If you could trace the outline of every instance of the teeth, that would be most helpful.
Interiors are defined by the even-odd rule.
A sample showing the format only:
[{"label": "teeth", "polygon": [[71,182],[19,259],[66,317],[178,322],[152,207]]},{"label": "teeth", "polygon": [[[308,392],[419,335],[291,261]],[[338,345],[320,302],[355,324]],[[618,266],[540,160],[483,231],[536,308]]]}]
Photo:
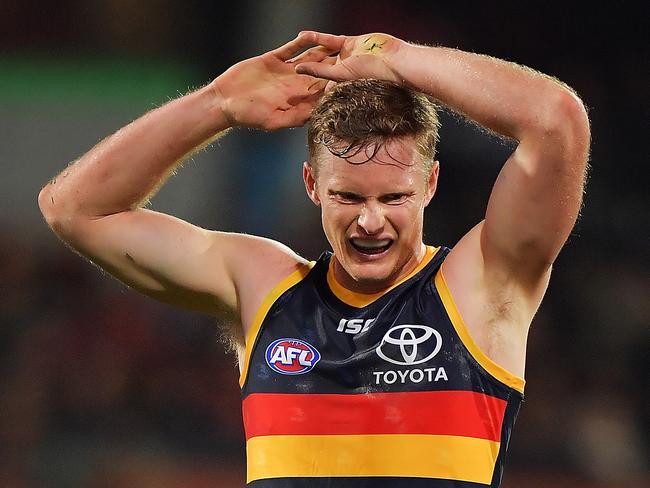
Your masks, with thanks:
[{"label": "teeth", "polygon": [[390,239],[379,240],[357,239],[352,239],[353,244],[361,248],[374,249],[380,248],[389,245],[391,241]]}]

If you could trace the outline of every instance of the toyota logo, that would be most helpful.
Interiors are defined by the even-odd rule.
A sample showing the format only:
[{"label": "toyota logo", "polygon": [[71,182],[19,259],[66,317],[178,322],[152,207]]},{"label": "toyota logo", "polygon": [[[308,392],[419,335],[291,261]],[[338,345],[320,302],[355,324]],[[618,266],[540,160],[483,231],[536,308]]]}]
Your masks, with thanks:
[{"label": "toyota logo", "polygon": [[[439,332],[430,327],[422,325],[410,325],[406,324],[393,327],[387,331],[383,338],[381,343],[376,349],[377,354],[383,359],[391,363],[401,365],[414,365],[423,363],[434,357],[440,350],[442,346],[442,338]],[[430,353],[427,354],[428,348],[420,356],[426,353],[426,357],[418,359],[418,351],[434,336],[435,345]]]}]

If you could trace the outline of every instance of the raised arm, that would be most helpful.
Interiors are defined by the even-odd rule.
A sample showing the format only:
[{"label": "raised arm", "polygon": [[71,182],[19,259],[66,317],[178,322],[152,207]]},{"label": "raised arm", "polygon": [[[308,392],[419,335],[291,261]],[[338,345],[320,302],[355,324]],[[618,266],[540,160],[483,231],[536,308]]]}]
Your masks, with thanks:
[{"label": "raised arm", "polygon": [[[186,157],[216,138],[230,127],[241,126],[267,129],[300,126],[308,119],[313,106],[322,93],[324,83],[309,76],[296,74],[293,64],[285,62],[305,47],[305,40],[296,39],[277,49],[236,64],[208,85],[150,112],[108,137],[68,167],[41,190],[38,203],[48,224],[71,247],[127,284],[160,300],[213,314],[241,312],[241,300],[252,295],[276,275],[288,274],[304,260],[285,247],[265,239],[205,230],[173,217],[142,208],[142,203],[147,201]],[[330,52],[322,49],[315,49],[303,54],[301,60],[320,60]],[[266,274],[254,265],[259,258],[267,263]]]},{"label": "raised arm", "polygon": [[476,231],[486,266],[532,284],[547,272],[566,240],[576,220],[580,208],[590,140],[589,125],[584,106],[572,90],[557,80],[528,68],[491,57],[447,48],[417,46],[384,34],[372,34],[352,37],[306,32],[304,36],[313,42],[339,52],[338,62],[333,66],[316,63],[304,63],[297,66],[297,71],[337,81],[361,78],[378,78],[396,82],[431,95],[447,106],[492,131],[518,141],[518,146],[501,171],[490,198],[484,223]]},{"label": "raised arm", "polygon": [[299,64],[296,71],[336,81],[364,78],[376,78],[391,81],[427,93],[460,114],[501,135],[518,141],[517,148],[504,165],[492,190],[484,219],[460,239],[444,262],[442,286],[448,288],[472,339],[490,359],[521,378],[524,374],[527,337],[529,326],[547,288],[552,265],[575,223],[580,208],[590,140],[589,123],[583,104],[570,88],[550,77],[510,62],[448,48],[416,46],[384,34],[374,34],[352,37],[306,32],[304,36],[313,42],[339,52],[335,66],[312,62]]}]

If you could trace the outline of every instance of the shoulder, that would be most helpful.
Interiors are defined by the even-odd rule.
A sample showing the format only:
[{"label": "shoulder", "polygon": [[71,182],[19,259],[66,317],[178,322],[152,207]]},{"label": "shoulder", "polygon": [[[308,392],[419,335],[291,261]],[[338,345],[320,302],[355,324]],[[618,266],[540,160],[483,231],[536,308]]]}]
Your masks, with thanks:
[{"label": "shoulder", "polygon": [[264,299],[280,282],[297,271],[307,267],[308,261],[299,255],[287,246],[277,241],[262,237],[238,233],[212,232],[211,238],[212,242],[210,252],[216,255],[224,256],[226,270],[235,286],[237,297],[237,313],[245,336],[254,315]]},{"label": "shoulder", "polygon": [[218,231],[211,231],[211,244],[215,251],[225,250],[230,259],[232,267],[245,266],[253,261],[267,260],[271,264],[278,262],[287,262],[303,264],[308,262],[287,246],[275,240],[263,237],[241,233],[234,233]]}]

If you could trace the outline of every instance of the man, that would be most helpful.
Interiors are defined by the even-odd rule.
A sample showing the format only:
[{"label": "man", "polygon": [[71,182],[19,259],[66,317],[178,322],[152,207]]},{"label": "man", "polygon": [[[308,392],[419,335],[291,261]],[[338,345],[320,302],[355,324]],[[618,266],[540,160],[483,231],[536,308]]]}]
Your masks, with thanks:
[{"label": "man", "polygon": [[[506,449],[522,396],[527,331],[548,285],[552,266],[579,213],[590,137],[588,120],[582,103],[570,89],[550,77],[498,59],[445,48],[416,46],[382,33],[348,37],[302,31],[296,39],[275,50],[234,65],[207,86],[152,111],[98,144],[40,191],[39,204],[50,227],[73,248],[133,288],[162,301],[232,319],[239,325],[244,421],[247,436],[248,480],[253,486],[498,487]],[[274,129],[304,125],[311,114],[309,161],[302,168],[308,196],[322,211],[323,227],[333,251],[310,263],[279,243],[252,236],[209,231],[141,207],[182,160],[232,126]],[[435,194],[440,165],[433,159],[438,123],[428,96],[518,144],[495,183],[484,218],[451,249],[425,246],[422,241],[423,211]]]}]

